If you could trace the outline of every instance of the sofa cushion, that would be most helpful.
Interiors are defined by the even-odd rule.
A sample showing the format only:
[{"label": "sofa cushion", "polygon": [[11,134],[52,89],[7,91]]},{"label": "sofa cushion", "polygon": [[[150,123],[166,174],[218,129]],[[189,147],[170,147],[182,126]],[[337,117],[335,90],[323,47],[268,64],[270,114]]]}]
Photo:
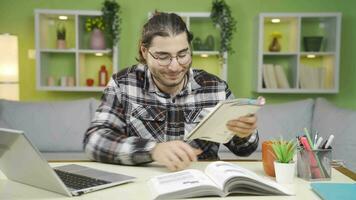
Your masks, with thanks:
[{"label": "sofa cushion", "polygon": [[10,126],[6,128],[16,129],[25,131],[26,136],[29,138],[40,151],[50,152],[57,151],[83,151],[82,142],[84,134],[89,126],[92,117],[91,112],[91,99],[87,99],[81,100],[55,102],[23,102],[0,100],[0,119]]},{"label": "sofa cushion", "polygon": [[346,166],[351,170],[356,171],[356,110],[348,110],[339,108],[333,105],[326,100],[327,99],[319,98],[316,100],[314,114],[312,125],[313,130],[318,131],[321,136],[325,139],[332,133],[335,137],[332,145],[333,147],[333,159],[341,160],[345,161]]},{"label": "sofa cushion", "polygon": [[296,136],[306,128],[310,129],[311,125],[312,115],[314,100],[310,99],[295,101],[286,103],[278,104],[268,104],[258,111],[257,116],[258,120],[257,125],[259,132],[259,138],[260,136],[259,145],[257,151],[261,151],[262,142],[266,140],[277,139],[281,136],[285,139],[291,139]]},{"label": "sofa cushion", "polygon": [[97,100],[93,98],[91,100],[91,117],[93,118],[95,115],[95,113],[101,102],[102,101]]}]

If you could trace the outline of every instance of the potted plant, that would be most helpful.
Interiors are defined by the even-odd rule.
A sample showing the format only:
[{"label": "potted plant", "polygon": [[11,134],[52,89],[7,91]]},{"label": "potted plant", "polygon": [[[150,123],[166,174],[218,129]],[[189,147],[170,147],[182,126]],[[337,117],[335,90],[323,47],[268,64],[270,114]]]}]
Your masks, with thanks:
[{"label": "potted plant", "polygon": [[289,141],[284,140],[281,138],[278,140],[273,140],[272,143],[272,147],[275,158],[274,165],[275,173],[277,182],[285,184],[286,183],[292,183],[294,178],[295,170],[295,163],[293,159],[296,152],[297,142],[293,139]]},{"label": "potted plant", "polygon": [[220,30],[220,38],[221,38],[219,51],[221,55],[225,52],[233,52],[233,50],[231,46],[231,42],[233,37],[233,35],[236,30],[236,22],[231,13],[230,8],[225,2],[224,0],[214,0],[213,3],[212,7],[211,14],[210,16],[215,26],[219,28]]},{"label": "potted plant", "polygon": [[113,46],[116,46],[119,40],[121,28],[120,23],[121,23],[120,12],[120,5],[114,0],[105,0],[103,4],[102,10],[104,23],[107,28],[105,30],[108,35],[112,40],[113,44]]},{"label": "potted plant", "polygon": [[65,24],[63,22],[59,22],[57,25],[56,36],[57,34],[57,48],[60,49],[65,49],[66,47],[66,31]]},{"label": "potted plant", "polygon": [[92,49],[104,49],[106,48],[105,41],[105,37],[103,31],[105,28],[104,22],[103,21],[103,17],[99,16],[101,17],[87,17],[85,25],[86,31],[91,32],[90,43],[91,50]]}]

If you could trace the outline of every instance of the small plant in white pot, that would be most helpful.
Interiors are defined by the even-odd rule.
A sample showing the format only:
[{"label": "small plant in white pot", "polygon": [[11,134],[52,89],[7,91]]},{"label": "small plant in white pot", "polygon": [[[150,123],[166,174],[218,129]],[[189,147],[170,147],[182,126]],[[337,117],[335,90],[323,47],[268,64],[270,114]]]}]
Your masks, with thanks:
[{"label": "small plant in white pot", "polygon": [[63,22],[59,22],[57,25],[56,36],[57,34],[57,48],[60,49],[65,49],[66,47],[66,30],[65,23]]},{"label": "small plant in white pot", "polygon": [[293,140],[288,141],[284,140],[281,138],[282,139],[272,141],[272,148],[274,152],[275,158],[274,165],[276,177],[277,182],[283,184],[288,184],[293,183],[295,172],[295,164],[296,164],[293,159],[296,152],[297,143],[296,140],[291,139]]}]

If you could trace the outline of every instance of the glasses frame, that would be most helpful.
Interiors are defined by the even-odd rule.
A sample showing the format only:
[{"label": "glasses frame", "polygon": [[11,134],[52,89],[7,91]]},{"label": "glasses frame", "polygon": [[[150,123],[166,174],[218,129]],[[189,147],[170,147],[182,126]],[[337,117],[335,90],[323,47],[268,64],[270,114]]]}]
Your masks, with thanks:
[{"label": "glasses frame", "polygon": [[187,55],[190,55],[190,58],[188,62],[184,64],[181,64],[178,59],[179,56],[178,55],[174,56],[172,56],[169,54],[168,53],[170,60],[170,62],[166,65],[162,65],[160,62],[160,58],[154,55],[148,50],[148,52],[152,57],[153,58],[158,61],[156,62],[161,66],[165,67],[169,66],[172,62],[172,60],[175,58],[178,64],[182,66],[184,66],[191,62],[192,58],[192,52],[188,49]]}]

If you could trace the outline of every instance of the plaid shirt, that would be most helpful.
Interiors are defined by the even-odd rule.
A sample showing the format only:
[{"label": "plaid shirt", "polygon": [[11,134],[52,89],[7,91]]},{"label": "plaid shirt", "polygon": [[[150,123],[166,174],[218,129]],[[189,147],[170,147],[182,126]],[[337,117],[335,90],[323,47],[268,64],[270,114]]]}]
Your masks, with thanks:
[{"label": "plaid shirt", "polygon": [[[123,70],[113,75],[104,91],[101,104],[96,111],[95,116],[90,126],[85,135],[84,142],[84,148],[89,157],[95,160],[103,162],[131,165],[141,164],[145,163],[152,162],[150,152],[154,147],[156,143],[177,140],[183,140],[184,134],[189,133],[209,112],[219,101],[234,98],[226,83],[215,76],[200,70],[190,69],[187,83],[183,90],[173,97],[167,94],[162,93],[153,82],[150,71],[145,65],[138,64]],[[231,151],[240,156],[248,156],[257,148],[258,142],[258,135],[257,132],[246,138],[240,138],[236,136],[229,142],[225,144]],[[217,143],[200,140],[194,140],[189,143],[193,147],[202,149],[203,153],[197,157],[201,160],[206,159],[218,159],[217,155],[219,144]]]}]

